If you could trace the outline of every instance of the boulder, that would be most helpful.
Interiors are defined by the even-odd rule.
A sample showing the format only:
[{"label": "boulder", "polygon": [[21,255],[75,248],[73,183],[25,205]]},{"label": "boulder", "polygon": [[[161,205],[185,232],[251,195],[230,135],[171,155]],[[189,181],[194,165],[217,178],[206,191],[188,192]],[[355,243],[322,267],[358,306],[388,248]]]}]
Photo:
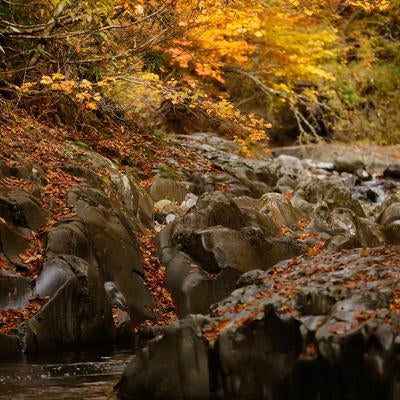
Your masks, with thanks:
[{"label": "boulder", "polygon": [[182,300],[178,309],[178,313],[179,317],[183,317],[189,314],[206,314],[210,306],[214,303],[222,300],[230,293],[235,286],[237,281],[241,275],[241,272],[234,268],[226,267],[217,274],[205,274],[199,267],[196,271],[191,271],[186,277],[182,283]]},{"label": "boulder", "polygon": [[155,202],[165,199],[173,201],[179,203],[183,202],[188,192],[187,191],[182,184],[171,179],[158,176],[153,183],[150,188],[150,194],[152,198]]},{"label": "boulder", "polygon": [[219,225],[233,229],[239,229],[248,225],[248,222],[245,215],[235,203],[233,200],[221,193],[216,193],[212,194],[206,194],[200,197],[199,198],[196,205],[187,212],[180,221],[182,225],[186,225],[195,228],[206,228]]},{"label": "boulder", "polygon": [[153,227],[153,201],[149,194],[139,185],[139,183],[135,177],[129,174],[125,174],[115,170],[110,171],[110,178],[113,186],[114,186],[116,195],[120,202],[126,209],[129,214],[132,214],[137,217],[139,221],[143,223],[146,227],[151,228]]},{"label": "boulder", "polygon": [[31,230],[37,230],[45,221],[48,216],[48,212],[42,208],[37,198],[27,192],[20,190],[14,190],[8,193],[0,195],[0,215],[5,221],[18,226],[28,228]]},{"label": "boulder", "polygon": [[337,158],[336,159],[334,163],[335,165],[335,170],[341,173],[341,172],[345,172],[353,174],[355,174],[357,171],[365,169],[365,165],[361,158],[359,156],[355,155],[346,154]]},{"label": "boulder", "polygon": [[299,178],[304,172],[304,168],[302,163],[300,159],[296,157],[282,154],[275,158],[272,162],[270,168],[274,172],[276,176],[280,177],[285,176],[291,177],[293,179]]},{"label": "boulder", "polygon": [[296,188],[297,184],[296,180],[295,180],[289,176],[285,175],[281,177],[280,177],[277,182],[276,185],[276,189],[281,193],[287,192],[288,191],[293,190]]},{"label": "boulder", "polygon": [[383,175],[384,178],[391,179],[400,180],[400,164],[391,164],[384,170]]},{"label": "boulder", "polygon": [[0,333],[0,358],[11,356],[18,354],[19,350],[18,338],[16,336],[3,334],[4,333]]},{"label": "boulder", "polygon": [[394,202],[389,205],[383,209],[382,213],[378,216],[378,221],[381,225],[386,226],[395,221],[400,220],[400,202]]},{"label": "boulder", "polygon": [[9,261],[18,266],[22,263],[20,256],[27,248],[29,244],[29,231],[18,227],[14,226],[10,223],[0,219],[0,238],[2,251]]},{"label": "boulder", "polygon": [[287,198],[280,194],[276,193],[268,193],[263,195],[261,199],[261,206],[259,211],[266,214],[270,216],[273,222],[278,225],[284,225],[289,226],[294,225],[300,220],[305,217],[305,214],[299,210],[294,208],[291,203]]},{"label": "boulder", "polygon": [[162,340],[155,341],[151,348],[140,351],[125,370],[122,377],[116,386],[118,398],[127,400],[131,399],[140,400],[157,399],[161,400],[172,399],[180,400],[189,399],[209,399],[209,392],[208,347],[206,341],[202,338],[201,331],[198,325],[198,317],[193,316],[185,320],[174,323],[166,328]]},{"label": "boulder", "polygon": [[50,296],[49,300],[36,315],[23,323],[15,329],[20,338],[24,351],[31,353],[56,348],[62,348],[66,345],[96,343],[113,340],[115,336],[115,331],[110,302],[104,289],[102,278],[94,268],[83,260],[74,256],[63,256],[52,259],[44,264],[42,273],[38,277],[34,293],[43,298]]},{"label": "boulder", "polygon": [[85,225],[82,219],[78,217],[72,217],[74,218],[65,219],[60,223],[56,224],[48,233],[47,238],[46,257],[50,258],[65,254],[74,255],[83,259],[90,263],[95,264],[94,256],[93,256],[88,238],[88,233]]},{"label": "boulder", "polygon": [[262,231],[250,227],[239,231],[219,226],[199,230],[192,230],[189,228],[185,231],[181,228],[173,238],[173,243],[179,246],[181,250],[188,254],[206,271],[210,273],[218,273],[223,269],[229,267],[241,272],[246,272],[255,269],[268,269],[277,262],[294,256],[300,254],[302,250],[299,245],[292,243],[285,245],[286,241],[282,239],[266,239]]},{"label": "boulder", "polygon": [[378,215],[377,222],[382,225],[385,233],[385,236],[388,242],[394,244],[400,244],[400,194],[395,194],[390,196],[385,200],[381,206],[380,210],[380,214]]},{"label": "boulder", "polygon": [[104,281],[111,281],[115,282],[126,299],[131,319],[136,323],[156,317],[152,311],[155,307],[154,300],[144,281],[143,262],[138,240],[131,227],[122,221],[120,216],[114,215],[112,207],[108,210],[103,204],[108,205],[99,192],[89,192],[98,196],[100,202],[96,204],[95,199],[89,197],[81,189],[75,189],[70,192],[69,199],[70,204],[74,206],[75,211],[83,223],[87,234],[86,238],[90,247],[90,258],[93,258],[93,265],[97,267]]},{"label": "boulder", "polygon": [[85,180],[90,187],[101,190],[105,189],[106,185],[100,175],[96,173],[93,169],[81,166],[81,165],[66,163],[60,165],[61,170],[73,176],[85,179]]},{"label": "boulder", "polygon": [[32,296],[31,280],[27,278],[7,272],[3,272],[0,268],[0,311],[11,308],[15,308],[24,307]]},{"label": "boulder", "polygon": [[339,182],[334,179],[329,179],[325,180],[314,180],[303,185],[296,193],[292,200],[293,205],[302,208],[300,209],[310,211],[310,204],[317,204],[323,201],[328,205],[329,209],[340,208],[347,208],[353,211],[358,217],[365,217],[364,211],[359,201],[353,197],[350,189],[342,183]]},{"label": "boulder", "polygon": [[288,374],[290,370],[302,351],[302,340],[298,322],[293,318],[279,318],[272,307],[267,307],[262,311],[256,313],[249,323],[242,327],[238,324],[223,330],[218,340],[218,371],[214,379],[218,382],[216,397],[220,399],[230,398],[235,399],[285,399],[285,391]]}]

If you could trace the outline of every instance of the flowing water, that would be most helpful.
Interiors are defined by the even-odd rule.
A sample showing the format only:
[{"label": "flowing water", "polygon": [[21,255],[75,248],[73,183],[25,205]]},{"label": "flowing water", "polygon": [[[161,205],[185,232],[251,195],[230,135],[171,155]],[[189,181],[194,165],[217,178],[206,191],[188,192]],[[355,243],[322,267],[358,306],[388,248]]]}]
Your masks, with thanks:
[{"label": "flowing water", "polygon": [[87,350],[79,350],[43,355],[39,357],[21,357],[16,359],[2,360],[0,364],[0,399],[48,400],[63,399],[94,399],[98,400],[107,399],[115,399],[113,387],[117,382],[124,368],[133,356],[133,349],[110,349],[98,348]]}]

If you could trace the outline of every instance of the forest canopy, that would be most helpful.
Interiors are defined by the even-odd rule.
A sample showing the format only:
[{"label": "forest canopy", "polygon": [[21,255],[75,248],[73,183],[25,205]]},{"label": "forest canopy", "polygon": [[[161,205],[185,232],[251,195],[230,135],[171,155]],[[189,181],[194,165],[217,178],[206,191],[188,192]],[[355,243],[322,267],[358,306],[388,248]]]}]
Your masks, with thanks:
[{"label": "forest canopy", "polygon": [[92,115],[106,114],[144,126],[164,129],[178,133],[205,130],[215,131],[236,138],[247,152],[255,141],[265,143],[268,136],[279,142],[288,138],[317,141],[322,136],[375,140],[381,143],[400,141],[400,124],[398,91],[400,80],[400,0],[357,1],[343,0],[318,1],[314,0],[107,0],[103,1],[81,0],[0,0],[0,101],[5,104],[4,110],[24,110],[41,119],[51,118],[58,123],[72,125],[77,129],[84,129]]}]

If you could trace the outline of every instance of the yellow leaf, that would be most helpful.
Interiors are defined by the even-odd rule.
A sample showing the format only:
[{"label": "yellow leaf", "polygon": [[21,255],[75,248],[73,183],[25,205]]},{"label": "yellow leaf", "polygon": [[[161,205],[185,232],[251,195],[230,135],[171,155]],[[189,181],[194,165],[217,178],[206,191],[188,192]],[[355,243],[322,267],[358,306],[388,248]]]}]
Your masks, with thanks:
[{"label": "yellow leaf", "polygon": [[35,85],[36,87],[36,83],[30,82],[29,83],[25,83],[21,86],[21,90],[24,92],[29,92]]},{"label": "yellow leaf", "polygon": [[46,85],[51,85],[53,83],[53,79],[50,76],[44,75],[41,80],[40,83]]},{"label": "yellow leaf", "polygon": [[79,85],[80,88],[88,89],[92,89],[92,83],[85,79],[83,79]]},{"label": "yellow leaf", "polygon": [[94,99],[97,103],[98,102],[102,99],[102,95],[101,97],[100,93],[95,93],[94,97],[93,95],[93,101]]},{"label": "yellow leaf", "polygon": [[61,80],[65,79],[65,76],[63,74],[59,73],[55,73],[53,74],[52,75],[52,79],[55,80]]},{"label": "yellow leaf", "polygon": [[87,104],[86,102],[86,106],[85,104],[86,109],[91,110],[96,110],[98,108],[96,103],[94,102],[88,102]]},{"label": "yellow leaf", "polygon": [[77,93],[75,97],[79,102],[82,102],[85,98],[86,97],[82,94],[84,93]]},{"label": "yellow leaf", "polygon": [[58,83],[52,83],[51,85],[51,89],[54,91],[62,91],[61,85]]}]

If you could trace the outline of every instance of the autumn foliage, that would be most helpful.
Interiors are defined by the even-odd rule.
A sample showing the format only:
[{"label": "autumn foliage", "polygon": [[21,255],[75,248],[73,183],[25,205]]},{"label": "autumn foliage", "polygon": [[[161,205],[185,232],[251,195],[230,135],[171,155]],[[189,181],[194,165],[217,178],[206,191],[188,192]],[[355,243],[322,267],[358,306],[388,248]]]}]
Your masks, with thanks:
[{"label": "autumn foliage", "polygon": [[[396,21],[398,0],[331,0],[327,1],[307,0],[167,0],[47,1],[25,2],[16,0],[12,3],[0,3],[0,58],[1,100],[18,105],[41,117],[56,113],[58,123],[72,123],[81,128],[87,124],[88,113],[124,114],[142,123],[181,132],[203,129],[213,130],[236,138],[242,145],[245,152],[249,152],[253,143],[265,143],[269,132],[277,132],[280,118],[290,114],[300,138],[317,140],[320,135],[332,131],[340,114],[351,112],[348,89],[338,84],[350,69],[349,54],[356,52],[368,70],[374,68],[379,60],[376,39],[379,34],[378,28],[371,28],[369,38],[364,31],[363,21],[374,19]],[[357,26],[356,43],[347,43],[349,24]],[[372,47],[361,54],[359,44]],[[346,82],[357,86],[357,76]]]}]

